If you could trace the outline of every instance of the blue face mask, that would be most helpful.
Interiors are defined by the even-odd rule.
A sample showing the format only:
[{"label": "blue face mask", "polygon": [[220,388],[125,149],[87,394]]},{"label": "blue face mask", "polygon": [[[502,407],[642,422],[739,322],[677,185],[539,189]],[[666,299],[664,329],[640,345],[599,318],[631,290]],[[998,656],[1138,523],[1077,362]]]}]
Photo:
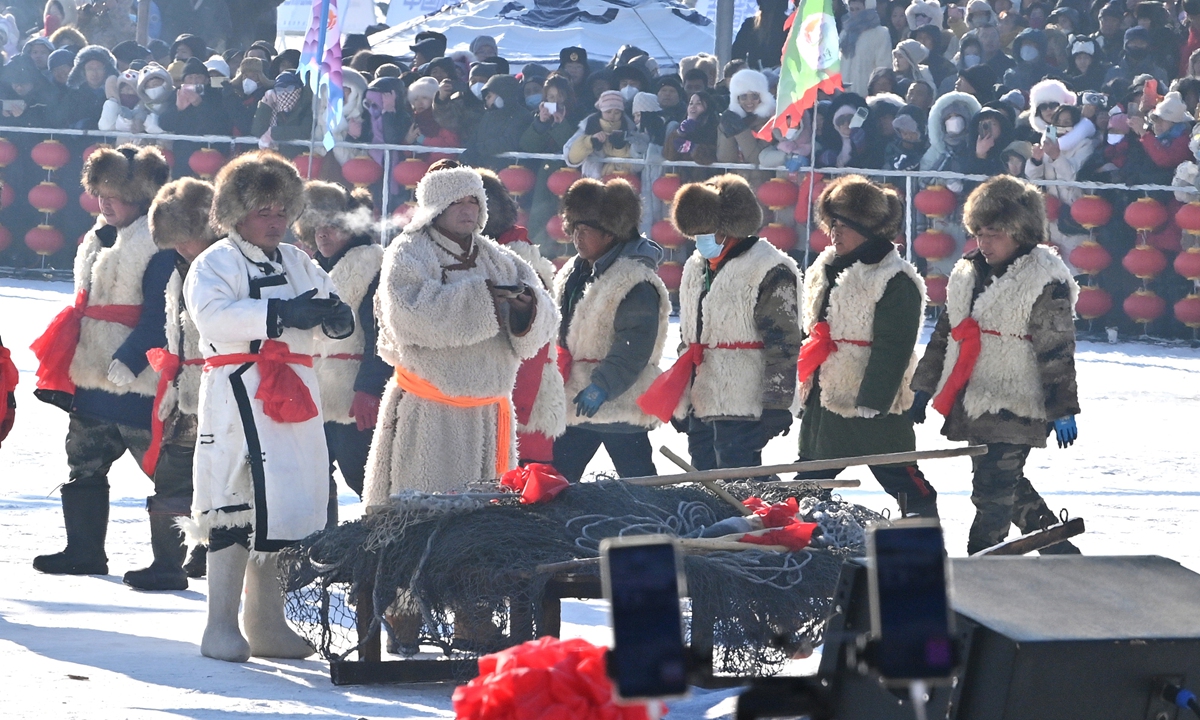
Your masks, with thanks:
[{"label": "blue face mask", "polygon": [[542,93],[538,93],[532,95],[526,96],[525,100],[527,107],[532,110],[536,110],[542,101]]},{"label": "blue face mask", "polygon": [[714,259],[720,256],[723,246],[716,241],[715,234],[704,234],[695,236],[695,240],[696,250],[706,259]]}]

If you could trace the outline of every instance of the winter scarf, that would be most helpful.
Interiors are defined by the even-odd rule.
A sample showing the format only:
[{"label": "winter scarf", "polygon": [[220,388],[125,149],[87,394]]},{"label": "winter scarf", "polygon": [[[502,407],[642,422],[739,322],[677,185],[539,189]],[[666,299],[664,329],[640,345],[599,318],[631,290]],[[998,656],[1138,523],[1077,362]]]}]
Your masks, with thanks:
[{"label": "winter scarf", "polygon": [[280,113],[287,113],[292,111],[295,107],[300,98],[302,90],[300,87],[289,87],[287,88],[276,88],[274,91],[275,102],[271,104],[272,110],[272,115],[270,123],[271,128],[275,126],[277,122],[277,118]]},{"label": "winter scarf", "polygon": [[862,10],[848,13],[845,17],[839,42],[841,53],[845,58],[854,58],[857,41],[861,34],[880,25],[879,13],[873,8],[867,8]]}]

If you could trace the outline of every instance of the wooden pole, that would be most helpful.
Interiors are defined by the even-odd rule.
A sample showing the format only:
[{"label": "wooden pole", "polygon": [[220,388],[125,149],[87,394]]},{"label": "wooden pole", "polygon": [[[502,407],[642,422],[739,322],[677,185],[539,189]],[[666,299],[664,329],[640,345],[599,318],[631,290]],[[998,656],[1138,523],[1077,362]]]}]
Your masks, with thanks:
[{"label": "wooden pole", "polygon": [[[711,480],[701,482],[704,486],[733,507],[743,516],[748,516],[752,514],[751,510],[735,497]],[[699,472],[696,468],[665,446],[660,446],[660,452],[686,472]]]},{"label": "wooden pole", "polygon": [[[619,481],[639,486],[661,486],[692,482],[701,483],[705,481],[742,479],[766,475],[827,470],[862,465],[893,465],[906,464],[922,460],[981,455],[987,452],[986,444],[965,447],[936,450],[892,453],[802,462],[780,465],[722,469],[692,472],[673,475],[624,478]],[[826,481],[813,481],[819,485]]]}]

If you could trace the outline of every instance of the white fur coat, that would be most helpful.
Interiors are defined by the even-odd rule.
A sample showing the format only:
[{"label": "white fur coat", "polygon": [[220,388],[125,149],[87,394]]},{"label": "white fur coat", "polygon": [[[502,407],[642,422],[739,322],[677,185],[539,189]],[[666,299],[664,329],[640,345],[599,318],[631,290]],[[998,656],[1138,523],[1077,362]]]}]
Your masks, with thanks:
[{"label": "white fur coat", "polygon": [[166,315],[165,330],[168,351],[182,360],[174,382],[167,389],[158,411],[159,418],[165,420],[176,408],[182,415],[197,415],[199,405],[199,389],[203,366],[185,363],[202,358],[199,348],[199,332],[186,308],[183,292],[184,281],[177,268],[172,274],[166,289],[165,302]]},{"label": "white fur coat", "polygon": [[381,246],[372,244],[349,249],[329,273],[339,297],[351,307],[355,314],[355,331],[347,338],[336,340],[324,337],[318,338],[314,365],[321,391],[323,417],[328,422],[352,424],[356,421],[349,414],[354,395],[354,385],[360,367],[365,346],[365,338],[358,312],[371,284],[379,274],[385,252]]}]

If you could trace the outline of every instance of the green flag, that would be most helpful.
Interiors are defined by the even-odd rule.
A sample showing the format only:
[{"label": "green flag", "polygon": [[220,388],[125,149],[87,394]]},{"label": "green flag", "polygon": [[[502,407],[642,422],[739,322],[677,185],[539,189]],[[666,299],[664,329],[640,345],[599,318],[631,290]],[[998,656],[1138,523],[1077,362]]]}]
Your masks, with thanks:
[{"label": "green flag", "polygon": [[831,0],[799,0],[796,10],[784,25],[789,32],[783,49],[781,73],[777,93],[777,108],[775,117],[764,125],[755,135],[761,139],[770,141],[775,127],[783,134],[790,128],[799,128],[804,111],[816,105],[818,90],[830,94],[842,88],[838,36]]}]

